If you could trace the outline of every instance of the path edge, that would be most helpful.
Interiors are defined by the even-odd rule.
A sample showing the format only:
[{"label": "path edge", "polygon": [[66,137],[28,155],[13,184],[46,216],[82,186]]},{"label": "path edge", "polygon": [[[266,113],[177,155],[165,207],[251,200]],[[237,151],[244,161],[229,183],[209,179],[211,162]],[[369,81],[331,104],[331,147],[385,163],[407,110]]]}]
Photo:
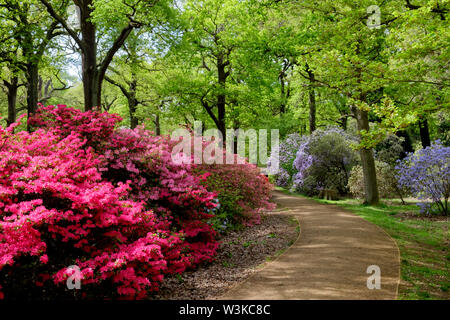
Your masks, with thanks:
[{"label": "path edge", "polygon": [[[354,215],[360,218],[368,223],[373,225],[380,230],[393,242],[398,254],[398,277],[396,287],[395,299],[393,300],[398,300],[399,293],[399,289],[401,278],[401,253],[397,243],[393,237],[383,228],[376,224],[368,220],[357,214],[351,210],[346,208],[344,208],[336,204],[331,204],[327,203],[326,205],[334,206],[338,208]],[[316,202],[313,198],[303,197],[308,200],[314,201],[319,204],[321,204],[322,203]]]},{"label": "path edge", "polygon": [[[398,254],[398,277],[396,287],[395,299],[393,300],[398,300],[399,294],[399,288],[401,280],[401,252],[398,245],[397,241],[383,228],[380,226],[368,220],[357,214],[351,210],[332,203],[326,203],[325,205],[333,206],[352,214],[373,225],[379,229],[393,242]],[[318,204],[324,205],[325,204],[321,203],[310,197],[304,196],[299,194],[293,195],[288,194],[284,192],[281,190],[275,190],[285,195],[289,196],[294,197],[298,196],[310,201],[312,201]]]},{"label": "path edge", "polygon": [[[396,249],[398,258],[398,275],[396,283],[395,298],[392,300],[398,300],[399,294],[399,289],[401,278],[401,253],[397,243],[389,233],[381,227],[357,214],[349,209],[341,207],[336,204],[326,204],[320,203],[311,198],[300,195],[295,195],[295,196],[287,194],[279,190],[275,190],[287,196],[291,196],[292,197],[299,196],[305,199],[313,202],[319,205],[332,206],[336,207],[358,217],[382,231],[393,243]],[[259,273],[268,267],[273,263],[289,252],[294,245],[300,240],[302,233],[302,229],[300,221],[298,217],[294,215],[290,215],[295,217],[300,227],[300,231],[298,236],[294,243],[290,246],[280,255],[275,259],[269,262],[270,263],[265,263],[264,267],[250,275],[249,277],[235,284],[228,289],[225,293],[214,299],[214,300],[218,300],[227,301],[223,297],[229,293],[237,287],[243,285]],[[292,210],[287,211],[291,212]]]},{"label": "path edge", "polygon": [[[243,285],[259,273],[264,270],[272,264],[278,260],[290,251],[293,246],[299,241],[302,234],[302,229],[299,218],[296,216],[291,214],[290,216],[295,218],[297,222],[300,229],[297,239],[281,254],[279,255],[274,259],[269,262],[265,262],[263,267],[255,272],[253,273],[245,279],[241,281],[240,281],[233,285],[224,293],[218,297],[213,300],[226,301],[229,299],[224,299],[223,297],[239,286]],[[287,211],[283,211],[286,212],[290,212],[293,210],[289,210]]]}]

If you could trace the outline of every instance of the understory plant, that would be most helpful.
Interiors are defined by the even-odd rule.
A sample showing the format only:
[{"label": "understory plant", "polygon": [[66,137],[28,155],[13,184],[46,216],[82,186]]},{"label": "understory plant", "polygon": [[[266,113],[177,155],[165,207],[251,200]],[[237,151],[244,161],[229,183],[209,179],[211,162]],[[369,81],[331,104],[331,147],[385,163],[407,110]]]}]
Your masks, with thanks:
[{"label": "understory plant", "polygon": [[[404,197],[408,195],[408,189],[399,185],[398,180],[398,173],[396,167],[397,161],[405,157],[406,155],[402,144],[404,139],[392,134],[388,134],[384,140],[375,147],[375,163],[378,189],[380,197],[385,198],[391,198],[398,197],[405,205]],[[349,177],[348,186],[351,194],[355,197],[360,199],[364,199],[364,189],[363,170],[361,165],[355,165],[352,169]]]},{"label": "understory plant", "polygon": [[[390,165],[384,162],[377,161],[375,162],[376,170],[377,182],[378,190],[380,197],[385,198],[390,198],[399,197],[404,204],[404,198],[408,191],[404,188],[399,186],[397,177],[397,173],[395,169]],[[348,187],[351,194],[356,198],[360,199],[364,199],[364,187],[363,170],[361,165],[355,165],[350,172],[350,176],[348,180]]]},{"label": "understory plant", "polygon": [[280,143],[278,153],[272,153],[269,159],[268,163],[268,167],[275,166],[276,162],[278,165],[278,173],[274,175],[276,185],[282,187],[286,188],[291,186],[293,182],[292,179],[293,175],[297,172],[296,168],[294,166],[294,162],[297,153],[299,149],[303,142],[305,142],[305,138],[300,136],[298,133],[294,133],[287,135],[285,139]]}]

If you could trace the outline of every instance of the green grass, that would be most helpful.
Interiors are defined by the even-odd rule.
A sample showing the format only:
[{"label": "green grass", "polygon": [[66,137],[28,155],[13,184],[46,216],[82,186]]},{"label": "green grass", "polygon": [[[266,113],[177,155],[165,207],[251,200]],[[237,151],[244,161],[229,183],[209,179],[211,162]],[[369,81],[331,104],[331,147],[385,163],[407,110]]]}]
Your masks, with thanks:
[{"label": "green grass", "polygon": [[[397,243],[400,250],[401,260],[401,281],[399,289],[399,299],[408,300],[450,299],[450,276],[449,229],[450,223],[449,219],[438,221],[401,216],[400,213],[409,212],[419,214],[418,207],[410,202],[405,205],[401,205],[399,200],[388,200],[377,206],[368,206],[355,199],[347,199],[336,201],[332,201],[313,198],[317,202],[337,205],[349,210],[384,229]],[[282,189],[277,189],[291,195],[301,196]]]}]

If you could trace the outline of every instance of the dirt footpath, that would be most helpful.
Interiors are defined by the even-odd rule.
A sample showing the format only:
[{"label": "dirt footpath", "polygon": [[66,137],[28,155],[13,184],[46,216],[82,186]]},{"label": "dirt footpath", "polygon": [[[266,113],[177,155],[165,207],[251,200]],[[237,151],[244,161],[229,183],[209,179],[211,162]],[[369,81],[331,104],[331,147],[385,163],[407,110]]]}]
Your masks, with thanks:
[{"label": "dirt footpath", "polygon": [[[397,295],[400,273],[399,250],[394,240],[379,227],[350,212],[333,205],[324,205],[305,198],[291,196],[275,191],[275,199],[280,209],[285,208],[287,213],[294,215],[299,221],[301,230],[299,238],[283,255],[243,282],[233,287],[219,299],[230,300],[243,300],[332,299],[396,299]],[[378,266],[380,271],[380,289],[369,289],[368,284],[375,287],[377,283],[374,271]],[[377,266],[368,273],[368,266]]]}]

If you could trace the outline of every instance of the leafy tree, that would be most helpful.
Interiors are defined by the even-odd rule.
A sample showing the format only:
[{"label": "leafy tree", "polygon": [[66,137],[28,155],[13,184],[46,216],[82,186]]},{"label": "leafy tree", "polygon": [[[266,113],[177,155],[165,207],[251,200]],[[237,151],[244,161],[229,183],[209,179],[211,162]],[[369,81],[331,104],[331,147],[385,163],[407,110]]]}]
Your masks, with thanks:
[{"label": "leafy tree", "polygon": [[8,47],[4,48],[9,54],[2,59],[9,63],[11,71],[13,75],[11,82],[4,84],[8,87],[10,100],[9,102],[10,120],[15,117],[15,112],[13,112],[15,100],[14,96],[17,91],[17,70],[21,70],[25,75],[27,86],[27,109],[28,115],[35,113],[38,104],[39,66],[50,43],[55,37],[62,34],[58,26],[39,5],[39,1],[35,0],[20,1],[8,0],[3,0],[0,3],[0,14],[3,20],[2,29],[2,35]]},{"label": "leafy tree", "polygon": [[[72,0],[58,0],[52,1],[40,0],[54,20],[61,25],[74,41],[81,53],[82,61],[82,73],[84,93],[84,100],[85,109],[89,110],[96,106],[101,106],[101,94],[102,84],[107,70],[114,56],[119,50],[133,30],[141,27],[145,24],[155,23],[153,19],[159,14],[165,14],[167,9],[167,2],[158,0],[152,1],[129,0],[123,1],[75,0],[73,2],[77,9],[79,20],[78,28],[73,28],[67,21],[68,15],[67,6]],[[61,11],[61,3],[66,5]]]}]

